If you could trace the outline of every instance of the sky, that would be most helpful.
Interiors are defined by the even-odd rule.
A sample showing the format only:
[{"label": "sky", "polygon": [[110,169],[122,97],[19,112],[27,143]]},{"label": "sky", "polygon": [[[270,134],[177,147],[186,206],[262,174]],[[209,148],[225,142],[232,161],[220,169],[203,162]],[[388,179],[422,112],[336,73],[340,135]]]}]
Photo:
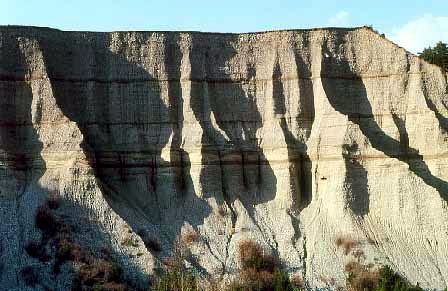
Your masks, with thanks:
[{"label": "sky", "polygon": [[335,26],[346,27],[370,25],[390,39],[412,52],[417,53],[439,41],[448,42],[448,0],[428,0],[424,1],[384,0],[369,1],[351,0],[326,1],[278,0],[265,1],[239,0],[212,1],[198,0],[183,1],[171,0],[120,0],[75,0],[0,0],[0,25],[28,25],[49,27],[66,30],[111,31],[136,30],[177,30],[223,32],[250,32],[283,29],[292,29]]}]

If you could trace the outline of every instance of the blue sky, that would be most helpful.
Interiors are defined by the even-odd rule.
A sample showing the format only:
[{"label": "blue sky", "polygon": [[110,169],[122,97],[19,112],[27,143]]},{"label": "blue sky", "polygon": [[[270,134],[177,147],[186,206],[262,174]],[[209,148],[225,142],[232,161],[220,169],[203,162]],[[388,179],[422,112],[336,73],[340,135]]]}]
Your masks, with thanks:
[{"label": "blue sky", "polygon": [[230,32],[241,32],[333,26],[351,26],[370,25],[409,50],[416,52],[440,40],[448,43],[448,0],[419,1],[383,0],[370,1],[352,0],[327,1],[277,0],[264,1],[240,0],[211,1],[197,0],[186,1],[162,0],[157,1],[147,0],[110,1],[98,0],[0,0],[0,24],[47,26],[64,30],[113,31],[120,30],[184,30]]}]

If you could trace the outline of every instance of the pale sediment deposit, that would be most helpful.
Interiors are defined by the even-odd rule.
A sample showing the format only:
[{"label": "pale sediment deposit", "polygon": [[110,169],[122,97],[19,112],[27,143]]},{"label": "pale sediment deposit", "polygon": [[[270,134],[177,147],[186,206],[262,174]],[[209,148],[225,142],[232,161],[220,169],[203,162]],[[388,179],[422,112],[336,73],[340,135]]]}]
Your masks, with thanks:
[{"label": "pale sediment deposit", "polygon": [[[41,240],[42,232],[36,227],[35,214],[51,194],[64,198],[59,211],[78,242],[97,252],[107,246],[124,266],[125,274],[141,286],[171,252],[176,238],[186,232],[196,232],[199,238],[190,247],[192,261],[187,262],[200,273],[213,275],[232,274],[238,265],[237,243],[244,239],[253,239],[272,251],[291,273],[299,273],[313,286],[323,286],[326,277],[344,281],[344,265],[349,258],[334,244],[338,237],[349,237],[361,244],[368,262],[389,265],[413,283],[432,288],[446,289],[448,280],[448,109],[447,74],[394,44],[369,28],[297,30],[239,34],[184,32],[66,32],[44,28],[2,26],[0,30],[0,286],[9,290],[27,290],[20,274],[24,267],[35,266],[41,270],[39,282],[32,287],[38,290],[47,284],[63,290],[70,287],[70,273],[63,268],[55,275],[50,263],[33,258],[24,250],[29,242]],[[144,246],[147,240],[160,241],[160,252]]]}]

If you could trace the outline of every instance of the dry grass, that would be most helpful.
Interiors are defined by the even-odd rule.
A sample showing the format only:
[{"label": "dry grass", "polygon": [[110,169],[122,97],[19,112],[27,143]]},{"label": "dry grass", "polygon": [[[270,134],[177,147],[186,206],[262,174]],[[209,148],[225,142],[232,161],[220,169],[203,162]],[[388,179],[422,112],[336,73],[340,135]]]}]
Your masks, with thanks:
[{"label": "dry grass", "polygon": [[189,272],[179,271],[169,271],[162,276],[156,279],[152,290],[157,291],[203,291],[203,289],[199,286],[199,282],[198,278]]},{"label": "dry grass", "polygon": [[251,267],[253,268],[247,268],[243,269],[240,273],[240,283],[243,287],[244,286],[250,290],[252,289],[257,290],[262,290],[272,285],[274,277],[274,275],[272,272],[264,271],[260,271],[255,268]]}]

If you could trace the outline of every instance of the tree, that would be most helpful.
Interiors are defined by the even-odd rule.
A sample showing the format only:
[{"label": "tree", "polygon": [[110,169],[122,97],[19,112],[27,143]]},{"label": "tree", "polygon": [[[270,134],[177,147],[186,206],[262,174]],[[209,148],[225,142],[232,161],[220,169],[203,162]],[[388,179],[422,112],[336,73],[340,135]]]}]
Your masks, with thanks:
[{"label": "tree", "polygon": [[429,63],[437,65],[441,67],[445,70],[448,71],[448,47],[446,43],[439,42],[433,47],[429,47],[424,49],[423,52],[419,53],[419,56]]}]

